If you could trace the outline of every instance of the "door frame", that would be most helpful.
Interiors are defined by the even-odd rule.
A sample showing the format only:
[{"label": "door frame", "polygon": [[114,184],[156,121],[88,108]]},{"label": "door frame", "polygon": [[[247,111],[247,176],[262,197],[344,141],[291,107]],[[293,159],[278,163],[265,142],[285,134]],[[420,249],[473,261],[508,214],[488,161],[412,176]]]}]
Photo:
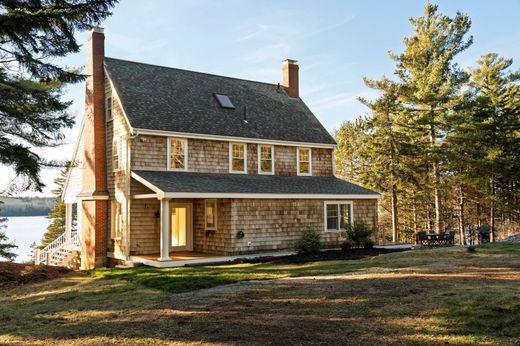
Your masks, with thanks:
[{"label": "door frame", "polygon": [[[169,240],[169,252],[182,251],[193,251],[193,202],[176,202],[174,203],[170,203],[169,215],[170,219]],[[172,246],[172,235],[173,225],[171,221],[171,211],[175,208],[186,208],[186,246]]]}]

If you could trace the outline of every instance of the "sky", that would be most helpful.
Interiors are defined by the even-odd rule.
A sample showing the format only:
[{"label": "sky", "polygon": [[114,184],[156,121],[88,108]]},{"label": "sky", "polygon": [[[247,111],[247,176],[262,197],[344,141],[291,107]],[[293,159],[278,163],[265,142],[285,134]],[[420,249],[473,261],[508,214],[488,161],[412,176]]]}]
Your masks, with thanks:
[{"label": "sky", "polygon": [[[375,1],[254,0],[151,0],[147,1],[123,0],[113,10],[113,16],[104,21],[106,56],[215,74],[274,83],[281,82],[282,61],[287,58],[299,60],[300,96],[327,129],[331,131],[338,128],[344,121],[353,120],[368,110],[357,101],[357,97],[373,98],[378,95],[363,85],[363,77],[378,78],[384,75],[391,77],[395,66],[388,56],[389,51],[400,53],[403,48],[403,37],[411,35],[412,29],[408,19],[422,15],[425,2],[414,0]],[[478,57],[489,51],[514,60],[513,69],[520,68],[520,0],[485,1],[481,0],[446,0],[435,2],[441,12],[452,17],[459,11],[469,15],[472,21],[470,33],[474,38],[474,45],[458,56],[457,61],[462,67],[472,66]],[[67,88],[64,98],[74,102],[69,110],[76,118],[76,126],[65,131],[66,137],[61,147],[37,151],[46,158],[66,160],[71,158],[84,110],[84,82]],[[65,66],[85,67],[87,32],[78,32],[75,37],[83,46],[79,53],[67,56],[62,62]],[[51,195],[54,179],[59,174],[56,170],[47,169],[42,172],[42,177],[47,186],[42,193],[26,192],[22,195]],[[0,189],[15,175],[8,167],[0,166]]]}]

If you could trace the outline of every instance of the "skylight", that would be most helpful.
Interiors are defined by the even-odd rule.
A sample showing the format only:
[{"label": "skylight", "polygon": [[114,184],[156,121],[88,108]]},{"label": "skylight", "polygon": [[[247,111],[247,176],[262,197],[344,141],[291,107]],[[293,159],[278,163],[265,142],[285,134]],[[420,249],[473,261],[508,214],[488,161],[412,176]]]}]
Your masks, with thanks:
[{"label": "skylight", "polygon": [[219,94],[215,93],[214,95],[217,100],[222,108],[235,109],[235,107],[232,103],[228,96],[226,95]]}]

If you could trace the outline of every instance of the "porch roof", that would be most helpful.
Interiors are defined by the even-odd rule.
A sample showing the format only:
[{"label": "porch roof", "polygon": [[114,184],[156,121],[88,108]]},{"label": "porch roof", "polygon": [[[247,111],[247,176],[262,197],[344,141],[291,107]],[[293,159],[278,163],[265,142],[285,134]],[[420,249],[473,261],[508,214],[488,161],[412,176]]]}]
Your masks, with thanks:
[{"label": "porch roof", "polygon": [[368,189],[332,176],[284,176],[268,175],[226,174],[164,171],[151,171],[137,170],[132,172],[132,177],[152,190],[161,197],[183,198],[192,197],[208,198],[212,197],[231,198],[332,198],[351,198],[366,199],[381,198],[380,194]]}]

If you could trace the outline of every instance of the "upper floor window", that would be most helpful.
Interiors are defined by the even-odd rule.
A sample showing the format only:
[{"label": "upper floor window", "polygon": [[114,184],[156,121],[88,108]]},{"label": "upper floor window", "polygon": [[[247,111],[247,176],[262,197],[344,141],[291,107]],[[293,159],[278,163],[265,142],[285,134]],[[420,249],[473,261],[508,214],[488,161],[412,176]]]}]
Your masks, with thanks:
[{"label": "upper floor window", "polygon": [[112,146],[113,171],[119,171],[121,168],[121,150],[122,142],[121,138],[118,138],[113,141]]},{"label": "upper floor window", "polygon": [[112,112],[113,104],[113,100],[111,96],[107,96],[105,100],[105,109],[106,121],[112,120],[113,116],[113,110]]},{"label": "upper floor window", "polygon": [[271,145],[258,145],[258,172],[261,174],[274,174],[274,147]]},{"label": "upper floor window", "polygon": [[325,231],[338,231],[347,229],[348,226],[352,224],[352,202],[341,201],[339,202],[325,202]]},{"label": "upper floor window", "polygon": [[117,239],[121,238],[122,232],[122,225],[123,221],[122,216],[122,207],[121,203],[117,201],[113,201],[111,211],[112,211],[111,216],[112,216],[111,231],[111,238],[113,239]]},{"label": "upper floor window", "polygon": [[168,168],[172,170],[187,170],[187,140],[185,139],[174,138],[170,138],[168,144]]},{"label": "upper floor window", "polygon": [[312,164],[311,162],[312,158],[311,149],[309,148],[298,148],[297,151],[297,174],[300,175],[312,175]]},{"label": "upper floor window", "polygon": [[230,143],[229,151],[230,151],[229,155],[230,159],[230,172],[235,173],[247,173],[247,148],[245,143]]}]

